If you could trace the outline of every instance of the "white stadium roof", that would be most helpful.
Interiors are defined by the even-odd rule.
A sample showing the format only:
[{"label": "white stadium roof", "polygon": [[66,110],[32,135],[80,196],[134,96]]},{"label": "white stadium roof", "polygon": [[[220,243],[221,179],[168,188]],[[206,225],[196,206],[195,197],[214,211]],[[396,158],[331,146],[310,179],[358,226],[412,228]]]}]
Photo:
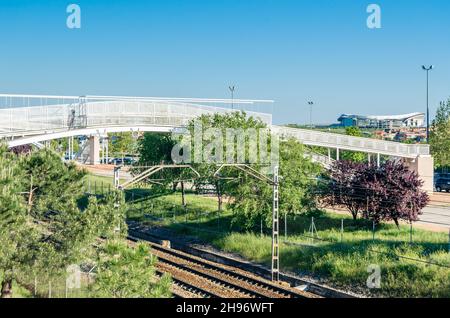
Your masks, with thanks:
[{"label": "white stadium roof", "polygon": [[414,113],[405,114],[399,115],[367,115],[369,116],[358,115],[344,114],[339,117],[342,118],[352,118],[365,119],[382,121],[385,120],[399,120],[403,121],[412,118],[421,116],[425,116],[425,113],[416,112]]}]

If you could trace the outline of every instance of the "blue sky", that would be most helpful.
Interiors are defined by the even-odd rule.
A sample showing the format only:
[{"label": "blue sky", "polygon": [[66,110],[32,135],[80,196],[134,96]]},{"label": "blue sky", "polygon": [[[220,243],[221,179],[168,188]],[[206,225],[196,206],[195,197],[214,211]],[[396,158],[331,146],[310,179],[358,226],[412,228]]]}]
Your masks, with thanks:
[{"label": "blue sky", "polygon": [[[275,99],[274,118],[277,123],[309,123],[309,111],[306,103],[310,98],[316,103],[312,117],[315,123],[333,123],[341,113],[381,114],[395,114],[425,110],[425,72],[420,69],[421,64],[434,64],[436,68],[431,75],[430,106],[433,115],[440,100],[450,97],[450,0],[370,0],[156,0],[152,1],[112,0],[49,1],[39,0],[0,0],[0,92],[76,95],[119,95],[222,98],[229,96],[228,85],[235,82],[237,98]],[[82,26],[78,31],[66,28],[66,8],[71,2],[81,6]],[[366,8],[369,3],[378,3],[382,10],[382,29],[368,30]]]}]

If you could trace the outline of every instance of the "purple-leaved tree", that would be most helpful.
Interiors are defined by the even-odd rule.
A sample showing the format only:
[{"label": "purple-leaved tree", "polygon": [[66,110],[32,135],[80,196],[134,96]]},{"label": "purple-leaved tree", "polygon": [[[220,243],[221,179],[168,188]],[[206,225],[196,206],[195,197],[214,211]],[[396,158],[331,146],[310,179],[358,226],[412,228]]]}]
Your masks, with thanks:
[{"label": "purple-leaved tree", "polygon": [[411,222],[417,221],[422,209],[427,205],[429,198],[426,192],[421,189],[423,183],[418,177],[417,173],[408,169],[401,161],[388,161],[378,167],[364,163],[358,163],[347,161],[337,161],[332,168],[330,184],[325,187],[323,199],[326,204],[334,206],[344,206],[350,211],[354,220],[360,215],[366,219],[372,220],[378,223],[382,221],[393,221],[398,227],[400,220]]}]

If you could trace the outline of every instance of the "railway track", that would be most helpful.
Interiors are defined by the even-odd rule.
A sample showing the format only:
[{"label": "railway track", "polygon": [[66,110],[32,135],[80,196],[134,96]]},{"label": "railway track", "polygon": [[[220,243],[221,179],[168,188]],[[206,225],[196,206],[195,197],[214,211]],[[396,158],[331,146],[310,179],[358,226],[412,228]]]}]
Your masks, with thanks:
[{"label": "railway track", "polygon": [[[176,279],[172,277],[172,287],[171,291],[173,296],[176,298],[215,298],[216,296],[212,293],[201,289],[187,282],[182,280]],[[161,276],[165,273],[157,269],[157,275]]]},{"label": "railway track", "polygon": [[172,291],[175,297],[190,298],[322,298],[317,295],[272,282],[238,268],[209,261],[203,259],[178,250],[170,249],[158,244],[130,236],[129,239],[134,242],[143,241],[150,245],[152,254],[158,257],[157,269],[159,273],[167,273],[171,275],[174,283]]}]

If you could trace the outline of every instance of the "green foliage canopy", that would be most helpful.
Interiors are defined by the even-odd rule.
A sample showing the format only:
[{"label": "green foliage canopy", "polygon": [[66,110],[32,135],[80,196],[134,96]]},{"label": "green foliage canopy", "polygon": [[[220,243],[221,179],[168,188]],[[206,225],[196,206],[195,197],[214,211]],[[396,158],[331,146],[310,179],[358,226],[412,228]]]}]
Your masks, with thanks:
[{"label": "green foliage canopy", "polygon": [[103,246],[99,254],[97,275],[92,290],[95,297],[118,298],[145,298],[150,297],[155,298],[170,297],[171,278],[164,274],[161,279],[156,279],[155,270],[156,257],[152,257],[148,245],[141,243],[133,248],[126,245],[126,243],[118,241],[110,241]]},{"label": "green foliage canopy", "polygon": [[436,117],[432,124],[430,135],[430,142],[431,152],[434,157],[435,163],[436,166],[441,168],[450,167],[450,99],[445,102],[441,102],[441,103],[437,111]]}]

